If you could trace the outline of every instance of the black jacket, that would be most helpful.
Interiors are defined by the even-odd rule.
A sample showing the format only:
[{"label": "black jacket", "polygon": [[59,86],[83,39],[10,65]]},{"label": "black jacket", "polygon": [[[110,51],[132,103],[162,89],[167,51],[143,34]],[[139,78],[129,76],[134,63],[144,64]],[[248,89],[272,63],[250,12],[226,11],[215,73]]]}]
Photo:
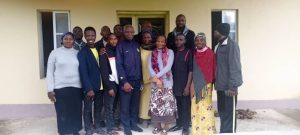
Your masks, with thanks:
[{"label": "black jacket", "polygon": [[[194,50],[195,46],[194,48],[194,40],[195,34],[192,30],[188,30],[188,33],[186,35],[186,42],[185,47],[189,49]],[[175,36],[173,32],[171,32],[168,34],[167,41],[167,46],[168,48],[173,50],[174,52],[176,51],[175,40]]]}]

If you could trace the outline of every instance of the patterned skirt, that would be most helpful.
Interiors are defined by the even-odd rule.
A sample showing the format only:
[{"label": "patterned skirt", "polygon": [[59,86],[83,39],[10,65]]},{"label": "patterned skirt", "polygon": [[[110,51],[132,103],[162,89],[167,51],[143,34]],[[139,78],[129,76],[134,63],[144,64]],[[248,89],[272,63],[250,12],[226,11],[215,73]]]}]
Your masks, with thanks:
[{"label": "patterned skirt", "polygon": [[[192,110],[191,108],[192,116],[192,126],[191,131],[192,129],[192,135],[208,135],[215,134],[216,132],[215,121],[214,114],[214,110],[212,104],[212,91],[208,91],[208,92],[205,96],[200,102],[196,104],[196,97],[193,97],[192,100]],[[212,84],[208,84],[206,88],[212,88]]]},{"label": "patterned skirt", "polygon": [[151,92],[150,103],[150,111],[151,121],[155,123],[164,123],[169,124],[174,123],[176,122],[177,112],[177,108],[175,96],[173,94],[173,90],[170,88],[165,88],[161,90],[160,90],[156,88],[152,88]]}]

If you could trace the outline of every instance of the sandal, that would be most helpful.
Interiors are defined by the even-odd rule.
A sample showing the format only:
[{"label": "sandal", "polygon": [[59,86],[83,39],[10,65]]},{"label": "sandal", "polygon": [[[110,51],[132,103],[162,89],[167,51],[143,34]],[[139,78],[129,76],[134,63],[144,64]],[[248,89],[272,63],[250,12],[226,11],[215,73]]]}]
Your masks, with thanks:
[{"label": "sandal", "polygon": [[161,135],[167,135],[168,134],[167,130],[163,129],[161,133]]},{"label": "sandal", "polygon": [[151,132],[154,134],[156,134],[160,133],[161,129],[157,128],[153,128],[155,129]]}]

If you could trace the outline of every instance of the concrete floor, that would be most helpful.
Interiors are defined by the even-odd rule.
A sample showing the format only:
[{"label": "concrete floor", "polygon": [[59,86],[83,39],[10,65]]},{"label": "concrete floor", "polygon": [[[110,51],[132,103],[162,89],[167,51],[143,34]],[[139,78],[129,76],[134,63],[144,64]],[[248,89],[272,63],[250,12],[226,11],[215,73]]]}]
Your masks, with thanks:
[{"label": "concrete floor", "polygon": [[[254,119],[250,120],[238,120],[237,135],[300,135],[300,109],[262,109],[256,110],[257,114]],[[57,135],[56,122],[56,118],[51,116],[52,117],[34,118],[28,118],[9,120],[0,120],[0,135]],[[152,127],[146,129],[141,133],[133,132],[134,135],[151,135]],[[169,135],[180,135],[181,133],[180,131],[172,133],[169,133]],[[216,118],[216,127],[219,127],[219,118]],[[83,131],[79,132],[83,135],[84,133]],[[123,134],[122,132],[119,133]]]}]

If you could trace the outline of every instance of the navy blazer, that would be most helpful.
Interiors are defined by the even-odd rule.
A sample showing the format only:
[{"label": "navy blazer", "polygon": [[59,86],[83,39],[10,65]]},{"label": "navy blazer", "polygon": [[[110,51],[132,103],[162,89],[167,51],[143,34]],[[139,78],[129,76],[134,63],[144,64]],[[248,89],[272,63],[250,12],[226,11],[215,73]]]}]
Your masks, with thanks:
[{"label": "navy blazer", "polygon": [[79,66],[80,77],[82,84],[84,92],[88,92],[90,90],[99,91],[101,87],[101,81],[103,82],[104,88],[105,89],[111,89],[111,85],[109,81],[109,78],[108,63],[107,59],[103,56],[99,56],[99,66],[92,52],[89,47],[85,46],[78,54]]}]

